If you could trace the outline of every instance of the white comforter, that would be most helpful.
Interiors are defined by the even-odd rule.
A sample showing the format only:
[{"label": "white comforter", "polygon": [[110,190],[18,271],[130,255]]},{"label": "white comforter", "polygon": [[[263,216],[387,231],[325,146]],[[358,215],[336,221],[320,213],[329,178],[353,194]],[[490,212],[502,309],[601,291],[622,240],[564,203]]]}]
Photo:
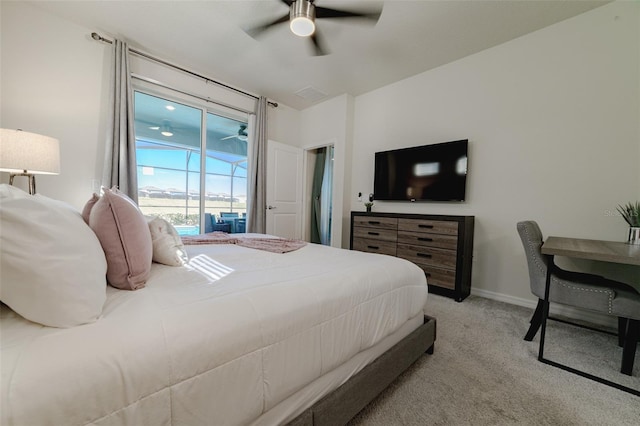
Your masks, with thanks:
[{"label": "white comforter", "polygon": [[0,423],[4,426],[109,424],[153,425],[217,425],[250,423],[299,390],[400,328],[404,323],[422,312],[428,294],[424,274],[417,266],[398,258],[330,248],[311,244],[288,254],[276,254],[231,245],[189,246],[191,260],[187,267],[171,267],[155,264],[146,288],[133,292],[110,289],[102,318],[95,323],[68,329],[47,328],[30,323],[3,306],[1,330],[2,401]]}]

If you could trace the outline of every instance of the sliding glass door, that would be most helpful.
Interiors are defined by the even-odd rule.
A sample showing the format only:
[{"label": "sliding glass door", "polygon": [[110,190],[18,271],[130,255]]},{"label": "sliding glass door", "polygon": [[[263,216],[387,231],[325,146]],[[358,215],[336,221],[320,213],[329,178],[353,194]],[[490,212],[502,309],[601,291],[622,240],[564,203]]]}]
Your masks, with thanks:
[{"label": "sliding glass door", "polygon": [[135,95],[135,124],[139,198],[139,205],[144,214],[162,217],[174,225],[181,235],[197,234],[218,229],[230,232],[244,232],[244,215],[246,211],[247,177],[247,122],[218,115],[201,108],[184,104],[137,91]]}]

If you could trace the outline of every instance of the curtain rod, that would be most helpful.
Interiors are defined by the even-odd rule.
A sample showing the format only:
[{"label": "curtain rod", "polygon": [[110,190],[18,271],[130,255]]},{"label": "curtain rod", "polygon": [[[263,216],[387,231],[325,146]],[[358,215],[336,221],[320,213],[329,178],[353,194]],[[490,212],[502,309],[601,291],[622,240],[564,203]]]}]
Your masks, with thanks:
[{"label": "curtain rod", "polygon": [[[153,56],[141,51],[129,47],[129,51],[134,54],[158,63],[171,67],[180,71],[212,83],[229,90],[257,100],[260,97],[244,91],[220,82],[209,78],[197,73]],[[95,32],[91,32],[91,36],[94,40],[104,42],[111,44],[113,43],[113,41],[102,36]],[[274,107],[278,107],[278,103],[270,101],[267,101],[268,104]]]}]

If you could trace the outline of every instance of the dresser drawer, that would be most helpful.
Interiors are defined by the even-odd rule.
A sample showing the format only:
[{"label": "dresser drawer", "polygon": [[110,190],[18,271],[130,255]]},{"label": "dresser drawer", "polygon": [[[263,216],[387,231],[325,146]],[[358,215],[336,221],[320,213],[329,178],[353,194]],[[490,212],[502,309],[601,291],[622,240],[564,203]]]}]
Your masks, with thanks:
[{"label": "dresser drawer", "polygon": [[398,226],[398,219],[396,218],[368,216],[362,215],[364,216],[355,216],[353,220],[353,227],[364,227],[380,229],[384,229],[397,230]]},{"label": "dresser drawer", "polygon": [[398,243],[413,245],[424,246],[454,250],[456,250],[458,238],[456,235],[449,235],[429,233],[420,232],[398,231],[397,234],[397,239]]},{"label": "dresser drawer", "polygon": [[384,254],[394,256],[396,256],[396,242],[390,242],[386,241],[376,240],[361,238],[353,238],[353,250],[356,250],[366,252]]},{"label": "dresser drawer", "polygon": [[397,244],[397,251],[396,256],[406,259],[417,264],[429,265],[447,269],[455,269],[456,265],[456,251],[428,247],[402,244]]},{"label": "dresser drawer", "polygon": [[431,286],[436,286],[451,289],[455,289],[456,274],[455,270],[444,269],[422,264],[416,264],[423,269],[427,278],[427,284]]},{"label": "dresser drawer", "polygon": [[393,242],[397,241],[397,231],[389,229],[369,228],[368,227],[356,226],[353,231],[353,238],[361,238]]},{"label": "dresser drawer", "polygon": [[451,235],[457,236],[458,232],[458,223],[454,221],[445,221],[421,219],[404,219],[402,218],[398,220],[398,230],[413,232],[426,232],[438,234]]}]

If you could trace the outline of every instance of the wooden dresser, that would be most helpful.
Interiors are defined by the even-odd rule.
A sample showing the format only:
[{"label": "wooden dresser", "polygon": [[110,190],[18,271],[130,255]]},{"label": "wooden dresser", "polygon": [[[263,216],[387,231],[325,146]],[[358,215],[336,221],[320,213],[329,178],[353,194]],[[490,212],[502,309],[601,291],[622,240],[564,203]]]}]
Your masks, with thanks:
[{"label": "wooden dresser", "polygon": [[409,214],[351,212],[351,227],[350,248],[354,250],[390,255],[406,259],[416,264],[425,271],[430,292],[454,298],[458,303],[470,294],[473,250],[474,216],[423,215]]}]

